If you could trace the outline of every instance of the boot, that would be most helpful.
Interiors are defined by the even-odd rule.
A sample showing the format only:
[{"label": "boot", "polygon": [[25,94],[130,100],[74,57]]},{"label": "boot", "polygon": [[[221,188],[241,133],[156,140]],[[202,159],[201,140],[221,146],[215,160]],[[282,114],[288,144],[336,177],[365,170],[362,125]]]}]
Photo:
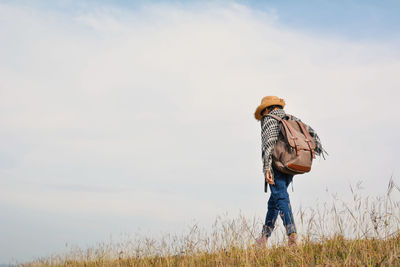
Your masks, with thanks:
[{"label": "boot", "polygon": [[267,245],[268,237],[264,235],[261,236],[256,239],[256,245],[259,247],[265,247]]},{"label": "boot", "polygon": [[289,247],[293,247],[297,245],[297,234],[295,233],[293,233],[289,235],[288,238],[288,245]]}]

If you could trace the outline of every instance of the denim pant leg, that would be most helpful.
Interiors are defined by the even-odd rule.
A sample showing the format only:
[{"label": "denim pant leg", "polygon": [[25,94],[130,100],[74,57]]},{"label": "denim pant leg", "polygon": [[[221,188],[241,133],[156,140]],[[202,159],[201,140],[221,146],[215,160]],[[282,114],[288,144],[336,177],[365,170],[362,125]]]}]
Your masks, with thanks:
[{"label": "denim pant leg", "polygon": [[265,224],[263,228],[262,235],[269,237],[274,229],[275,225],[279,212],[278,208],[277,207],[276,195],[275,195],[271,193],[271,195],[268,202],[268,209],[265,221]]},{"label": "denim pant leg", "polygon": [[265,224],[263,230],[263,234],[269,237],[274,227],[278,214],[280,214],[287,233],[288,235],[296,232],[293,216],[288,193],[287,190],[288,185],[292,182],[293,175],[284,174],[274,169],[274,176],[275,184],[270,186],[271,193],[270,198],[268,202],[268,211],[266,217]]}]

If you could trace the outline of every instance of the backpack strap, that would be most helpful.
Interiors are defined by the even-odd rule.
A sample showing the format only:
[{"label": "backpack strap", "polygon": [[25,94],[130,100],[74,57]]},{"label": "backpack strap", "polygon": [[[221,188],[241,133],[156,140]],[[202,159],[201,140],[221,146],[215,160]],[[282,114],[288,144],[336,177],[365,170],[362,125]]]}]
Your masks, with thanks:
[{"label": "backpack strap", "polygon": [[278,116],[271,114],[269,114],[265,115],[273,118],[279,121],[283,121],[281,120],[283,119]]},{"label": "backpack strap", "polygon": [[[279,121],[285,120],[276,115],[272,114],[268,114],[265,116],[267,116],[277,119]],[[288,114],[285,115],[290,119],[292,119],[292,115]]]},{"label": "backpack strap", "polygon": [[312,138],[308,131],[305,128],[304,124],[302,122],[298,121],[297,122],[297,123],[299,126],[301,130],[306,138],[305,140],[307,143],[311,152],[313,160],[314,158],[315,160],[315,150],[312,148],[311,143]]}]

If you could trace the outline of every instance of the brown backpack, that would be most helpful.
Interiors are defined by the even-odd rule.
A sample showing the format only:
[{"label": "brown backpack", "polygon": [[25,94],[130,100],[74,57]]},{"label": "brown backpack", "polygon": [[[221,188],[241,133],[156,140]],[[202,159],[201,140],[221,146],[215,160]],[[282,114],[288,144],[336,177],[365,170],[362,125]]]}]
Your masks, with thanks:
[{"label": "brown backpack", "polygon": [[311,171],[312,160],[315,158],[315,149],[316,145],[314,139],[306,129],[305,125],[301,121],[293,120],[291,116],[287,115],[289,119],[284,119],[272,114],[266,115],[269,116],[280,121],[280,133],[273,152],[273,164],[276,169],[284,173],[295,175],[296,174],[302,174]]}]

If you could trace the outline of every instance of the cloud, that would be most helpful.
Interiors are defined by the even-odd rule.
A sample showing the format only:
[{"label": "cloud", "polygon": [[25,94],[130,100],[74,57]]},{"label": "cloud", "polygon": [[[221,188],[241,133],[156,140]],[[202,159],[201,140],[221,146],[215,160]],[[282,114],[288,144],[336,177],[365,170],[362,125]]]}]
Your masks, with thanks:
[{"label": "cloud", "polygon": [[[288,112],[297,115],[316,129],[331,156],[327,161],[316,162],[313,173],[295,180],[296,191],[291,202],[311,204],[316,200],[308,196],[311,191],[323,199],[325,186],[337,191],[345,190],[348,182],[358,179],[365,180],[367,192],[376,193],[375,182],[399,171],[395,160],[399,147],[394,140],[400,128],[396,112],[399,85],[398,72],[400,61],[399,49],[391,44],[356,42],[334,37],[305,34],[282,26],[277,11],[260,12],[239,4],[201,5],[194,8],[171,5],[147,5],[135,10],[95,8],[73,14],[2,4],[0,8],[0,41],[2,45],[0,67],[1,148],[2,201],[7,207],[59,214],[69,214],[71,222],[82,214],[102,218],[108,214],[114,214],[132,222],[132,227],[141,227],[150,221],[160,230],[166,222],[180,226],[183,219],[213,220],[218,212],[245,210],[249,214],[264,213],[260,150],[259,124],[253,119],[253,113],[263,95],[278,95],[286,99]],[[101,231],[120,231],[111,223],[105,223]],[[50,241],[52,233],[43,233]]]}]

